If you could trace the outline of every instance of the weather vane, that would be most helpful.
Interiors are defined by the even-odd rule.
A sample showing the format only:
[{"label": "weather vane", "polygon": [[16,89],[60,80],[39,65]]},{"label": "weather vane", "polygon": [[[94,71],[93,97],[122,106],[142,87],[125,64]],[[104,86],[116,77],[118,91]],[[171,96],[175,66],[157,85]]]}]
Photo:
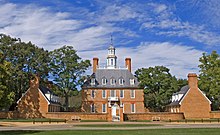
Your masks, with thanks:
[{"label": "weather vane", "polygon": [[113,41],[112,34],[111,35],[111,45],[113,45]]}]

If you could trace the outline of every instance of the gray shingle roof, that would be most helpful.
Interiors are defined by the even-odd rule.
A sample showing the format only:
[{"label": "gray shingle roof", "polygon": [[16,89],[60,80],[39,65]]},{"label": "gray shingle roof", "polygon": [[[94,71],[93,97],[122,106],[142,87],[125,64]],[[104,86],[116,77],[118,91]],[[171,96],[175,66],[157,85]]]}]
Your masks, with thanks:
[{"label": "gray shingle roof", "polygon": [[45,97],[50,103],[55,104],[59,104],[60,106],[60,102],[55,102],[47,98],[48,97],[44,94],[50,93],[52,95],[57,96],[59,95],[54,94],[53,91],[52,91],[49,89],[45,87],[40,85],[39,88],[44,95]]},{"label": "gray shingle roof", "polygon": [[[138,88],[139,83],[137,79],[132,73],[127,70],[129,69],[97,69],[96,72],[91,75],[85,82],[83,86],[83,88]],[[107,81],[106,85],[102,85],[102,80],[103,78],[107,79]],[[115,85],[111,85],[110,83],[110,79],[115,79]],[[122,85],[119,84],[119,79],[123,79],[124,84]],[[95,79],[95,85],[91,85],[91,79]],[[130,79],[134,79],[134,85],[130,85]]]},{"label": "gray shingle roof", "polygon": [[183,94],[183,95],[179,101],[175,101],[171,102],[168,106],[175,106],[179,105],[179,104],[182,100],[185,95],[189,89],[189,86],[187,85],[185,86],[183,86],[180,90],[180,91],[173,94],[174,95],[179,94]]}]

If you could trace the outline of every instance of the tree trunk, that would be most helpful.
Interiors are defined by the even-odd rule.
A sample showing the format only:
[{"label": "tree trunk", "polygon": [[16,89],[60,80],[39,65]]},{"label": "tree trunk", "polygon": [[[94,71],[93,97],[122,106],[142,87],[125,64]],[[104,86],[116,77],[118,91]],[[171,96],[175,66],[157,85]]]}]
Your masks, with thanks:
[{"label": "tree trunk", "polygon": [[65,111],[69,111],[68,107],[69,105],[68,98],[68,94],[65,94]]}]

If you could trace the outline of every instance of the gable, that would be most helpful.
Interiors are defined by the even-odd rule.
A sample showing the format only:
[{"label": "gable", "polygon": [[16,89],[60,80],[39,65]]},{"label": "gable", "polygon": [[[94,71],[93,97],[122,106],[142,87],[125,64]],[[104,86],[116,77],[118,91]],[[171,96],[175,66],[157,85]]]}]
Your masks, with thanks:
[{"label": "gable", "polygon": [[[24,96],[28,96],[26,95],[31,92],[31,88],[29,88],[22,96],[17,102],[17,104],[20,104],[18,103],[26,97]],[[37,88],[38,92],[39,93],[40,93],[42,97],[46,100],[46,101],[49,106],[50,102],[49,101],[41,91],[39,88]]]},{"label": "gable", "polygon": [[[204,96],[202,97],[205,98],[209,103],[210,105],[211,103],[211,101],[206,97],[202,91],[198,88],[197,90],[199,91],[200,95]],[[180,101],[179,104],[181,105],[184,100],[187,96],[191,90],[190,88]]]}]

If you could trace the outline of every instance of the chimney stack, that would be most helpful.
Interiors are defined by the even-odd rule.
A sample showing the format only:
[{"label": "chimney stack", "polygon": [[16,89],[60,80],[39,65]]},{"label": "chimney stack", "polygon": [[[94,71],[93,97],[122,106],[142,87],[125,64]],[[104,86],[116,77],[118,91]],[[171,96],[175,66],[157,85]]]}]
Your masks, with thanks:
[{"label": "chimney stack", "polygon": [[95,73],[98,66],[98,63],[99,59],[97,58],[93,58],[93,73]]},{"label": "chimney stack", "polygon": [[131,58],[126,58],[125,61],[125,65],[127,69],[128,67],[128,69],[131,73]]},{"label": "chimney stack", "polygon": [[30,87],[33,88],[39,88],[39,78],[36,74],[35,76],[34,74],[33,79],[30,80]]},{"label": "chimney stack", "polygon": [[188,76],[188,84],[190,88],[198,88],[198,82],[197,75],[194,73],[189,73]]}]

